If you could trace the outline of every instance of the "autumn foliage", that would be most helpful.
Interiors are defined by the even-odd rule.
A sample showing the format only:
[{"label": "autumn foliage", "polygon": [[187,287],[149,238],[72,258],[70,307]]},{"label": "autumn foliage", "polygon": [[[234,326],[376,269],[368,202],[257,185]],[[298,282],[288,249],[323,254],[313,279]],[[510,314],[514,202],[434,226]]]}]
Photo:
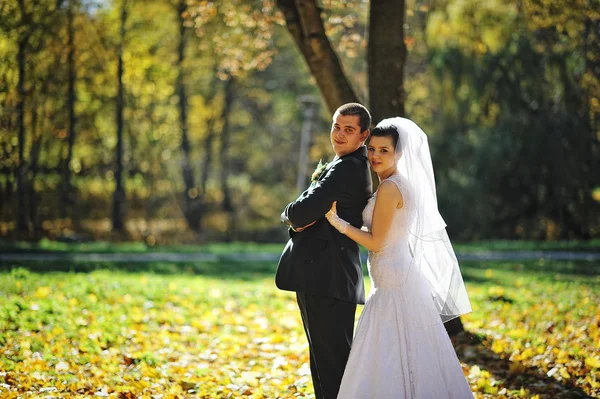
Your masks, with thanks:
[{"label": "autumn foliage", "polygon": [[[243,278],[180,274],[164,275],[98,271],[90,273],[32,273],[20,267],[0,275],[0,293],[4,299],[0,305],[0,396],[6,398],[59,397],[63,398],[104,397],[124,399],[133,398],[275,398],[312,397],[307,346],[293,294],[276,290],[271,276],[260,272]],[[462,265],[474,311],[462,319],[467,331],[454,340],[466,376],[477,398],[573,398],[600,394],[600,330],[598,278],[526,271],[530,265],[498,263]],[[251,270],[252,265],[239,263],[239,270]]]}]

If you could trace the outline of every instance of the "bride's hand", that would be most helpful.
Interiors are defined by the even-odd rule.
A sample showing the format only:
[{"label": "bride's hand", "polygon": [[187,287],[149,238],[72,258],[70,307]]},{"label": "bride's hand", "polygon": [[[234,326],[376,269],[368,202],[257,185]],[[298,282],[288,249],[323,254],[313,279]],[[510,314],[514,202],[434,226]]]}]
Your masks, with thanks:
[{"label": "bride's hand", "polygon": [[346,233],[349,223],[340,218],[337,214],[337,208],[336,203],[338,202],[333,202],[331,209],[327,212],[325,216],[331,225],[343,234],[347,234]]},{"label": "bride's hand", "polygon": [[328,220],[334,215],[337,215],[337,205],[336,207],[337,201],[334,201],[329,211],[325,215]]}]

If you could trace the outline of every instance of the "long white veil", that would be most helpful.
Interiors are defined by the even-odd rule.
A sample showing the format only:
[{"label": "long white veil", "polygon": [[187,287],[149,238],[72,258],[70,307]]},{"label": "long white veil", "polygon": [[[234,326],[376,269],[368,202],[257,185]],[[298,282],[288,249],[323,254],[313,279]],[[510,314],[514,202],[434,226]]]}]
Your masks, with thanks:
[{"label": "long white veil", "polygon": [[392,127],[399,132],[399,138],[395,153],[401,154],[397,164],[399,173],[408,182],[410,193],[409,211],[414,212],[409,225],[409,245],[412,257],[411,267],[415,268],[426,280],[437,308],[444,322],[472,311],[456,256],[446,231],[446,225],[438,209],[433,169],[427,136],[418,125],[408,119],[396,117],[383,120],[376,126],[381,128]]}]

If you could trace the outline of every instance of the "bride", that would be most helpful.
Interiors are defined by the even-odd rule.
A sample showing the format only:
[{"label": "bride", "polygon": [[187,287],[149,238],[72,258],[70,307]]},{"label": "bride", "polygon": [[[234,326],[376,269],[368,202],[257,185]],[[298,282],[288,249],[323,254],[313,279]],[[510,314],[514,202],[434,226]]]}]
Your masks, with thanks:
[{"label": "bride", "polygon": [[377,191],[369,201],[363,212],[363,218],[367,231],[355,228],[337,216],[335,202],[326,216],[330,223],[341,232],[368,249],[368,267],[372,287],[356,329],[354,340],[337,398],[420,399],[464,399],[473,397],[443,323],[472,310],[453,249],[446,232],[445,223],[438,211],[432,163],[426,135],[415,123],[407,119],[397,117],[383,120],[372,130],[368,148],[370,168],[377,173],[380,183]]}]

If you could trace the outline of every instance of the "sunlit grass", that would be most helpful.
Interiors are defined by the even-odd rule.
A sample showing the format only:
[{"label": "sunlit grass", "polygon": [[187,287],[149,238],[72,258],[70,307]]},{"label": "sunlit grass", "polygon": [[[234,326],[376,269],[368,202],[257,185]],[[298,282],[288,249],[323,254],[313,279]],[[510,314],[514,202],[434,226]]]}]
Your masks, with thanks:
[{"label": "sunlit grass", "polygon": [[[193,270],[164,274],[132,273],[100,270],[89,273],[32,273],[20,267],[0,274],[0,373],[0,397],[25,398],[47,395],[69,398],[97,395],[115,398],[153,397],[227,398],[275,398],[308,397],[312,394],[306,341],[293,294],[277,290],[273,282],[274,264],[267,269],[253,269],[251,264],[242,279],[236,277],[235,270],[244,266],[238,263],[220,274],[196,275]],[[458,350],[467,378],[478,398],[553,398],[574,388],[596,395],[600,394],[600,337],[599,333],[600,281],[598,277],[523,271],[527,267],[502,263],[466,263],[463,268],[474,312],[462,318],[468,331],[481,337],[483,343],[462,345]],[[531,367],[544,377],[521,378]]]},{"label": "sunlit grass", "polygon": [[[567,387],[584,389],[589,394],[600,394],[600,305],[600,275],[588,276],[574,275],[551,272],[535,272],[525,271],[526,266],[513,263],[514,270],[510,270],[506,263],[500,264],[491,263],[486,267],[469,267],[469,263],[462,267],[468,283],[469,295],[475,310],[462,318],[467,330],[484,338],[485,348],[504,360],[504,366],[490,362],[479,364],[476,356],[462,358],[479,366],[481,370],[489,369],[487,373],[473,373],[471,382],[476,383],[479,391],[495,397],[500,397],[510,391],[508,384],[523,397],[533,397],[550,389],[553,382],[559,382]],[[531,381],[521,387],[514,386],[520,373],[524,373],[530,369],[535,369],[539,375],[551,378],[536,380],[537,388],[531,386]],[[548,391],[548,398],[556,397]]]},{"label": "sunlit grass", "polygon": [[[197,252],[223,254],[234,252],[253,253],[280,253],[285,243],[259,243],[249,242],[215,243],[179,245],[155,245],[151,246],[142,241],[138,241],[114,243],[106,241],[78,242],[62,242],[43,239],[38,242],[0,241],[0,250],[9,251],[39,251],[62,252],[92,252],[97,253],[142,252]],[[512,251],[533,250],[540,251],[544,250],[551,251],[583,251],[600,252],[600,239],[582,241],[578,240],[562,241],[499,240],[488,240],[463,243],[455,241],[454,246],[457,251],[467,253],[479,251]]]},{"label": "sunlit grass", "polygon": [[15,252],[67,252],[90,253],[114,253],[173,252],[183,253],[196,252],[220,254],[239,253],[280,253],[285,245],[284,243],[279,243],[265,244],[250,242],[215,243],[179,245],[157,245],[151,246],[142,241],[122,242],[116,243],[105,241],[77,242],[63,242],[44,239],[37,242],[15,241],[4,241],[0,240],[0,250]]},{"label": "sunlit grass", "polygon": [[295,304],[289,294],[277,290],[270,279],[247,281],[224,280],[193,276],[133,275],[103,272],[84,274],[51,273],[43,275],[31,274],[20,269],[0,278],[6,300],[2,305],[0,325],[4,326],[0,363],[0,368],[7,372],[8,392],[37,394],[43,388],[54,387],[68,395],[128,392],[139,394],[180,394],[185,390],[194,388],[196,396],[208,398],[262,391],[268,397],[275,397],[280,392],[308,392],[308,379],[299,374],[298,369],[306,373],[305,342]]}]

